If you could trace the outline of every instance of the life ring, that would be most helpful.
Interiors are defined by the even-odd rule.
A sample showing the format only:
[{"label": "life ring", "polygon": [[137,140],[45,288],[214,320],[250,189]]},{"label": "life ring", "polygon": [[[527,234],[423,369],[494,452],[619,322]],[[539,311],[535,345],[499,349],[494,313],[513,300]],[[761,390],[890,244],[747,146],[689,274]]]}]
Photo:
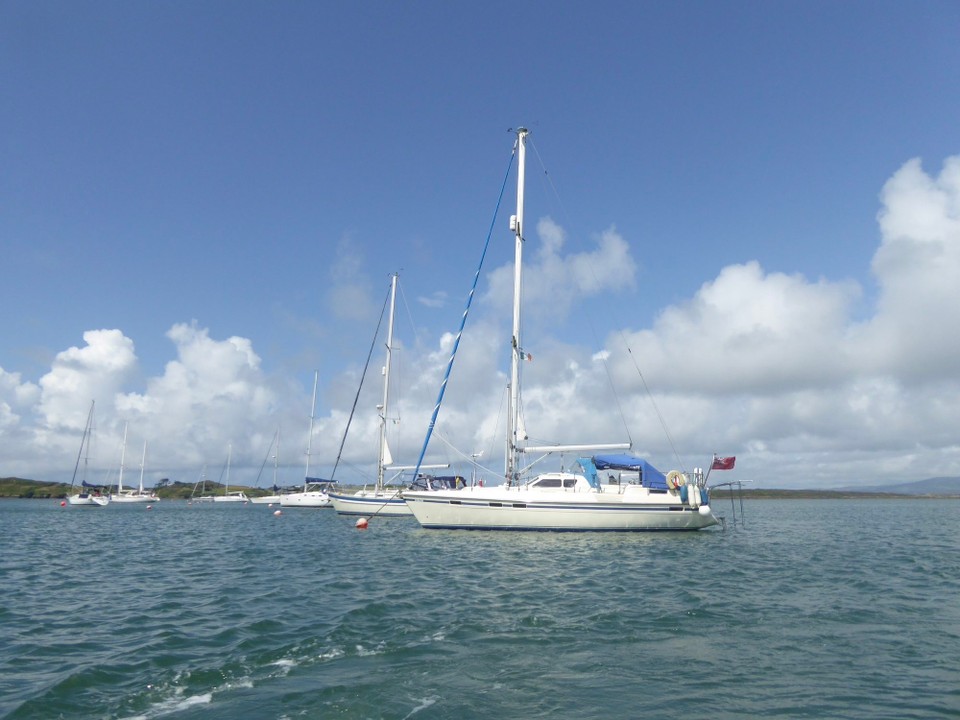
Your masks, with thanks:
[{"label": "life ring", "polygon": [[677,489],[687,484],[687,478],[684,473],[677,470],[671,470],[666,477],[668,488]]}]

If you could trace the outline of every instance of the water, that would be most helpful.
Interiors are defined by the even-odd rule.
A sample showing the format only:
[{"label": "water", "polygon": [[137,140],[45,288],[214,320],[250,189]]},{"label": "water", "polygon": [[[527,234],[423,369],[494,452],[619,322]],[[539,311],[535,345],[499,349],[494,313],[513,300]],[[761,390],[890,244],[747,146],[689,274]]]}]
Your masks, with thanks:
[{"label": "water", "polygon": [[268,506],[188,506],[183,502],[98,509],[70,508],[48,501],[0,501],[0,718],[631,718],[943,718],[960,716],[960,501],[862,501],[749,501],[746,527],[689,534],[569,534],[424,531],[412,520],[374,520],[366,532],[328,510],[287,510],[278,518]]}]

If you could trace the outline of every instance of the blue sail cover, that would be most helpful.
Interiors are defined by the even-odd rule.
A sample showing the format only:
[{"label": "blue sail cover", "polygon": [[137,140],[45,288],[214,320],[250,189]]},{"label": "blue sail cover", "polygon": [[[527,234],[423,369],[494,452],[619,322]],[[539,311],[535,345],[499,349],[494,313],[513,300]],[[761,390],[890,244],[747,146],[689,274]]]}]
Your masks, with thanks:
[{"label": "blue sail cover", "polygon": [[667,489],[666,476],[652,465],[643,459],[629,454],[605,454],[592,457],[595,467],[599,470],[626,470],[640,473],[642,486],[653,489]]},{"label": "blue sail cover", "polygon": [[314,477],[306,476],[305,481],[309,484],[334,484],[338,481]]}]

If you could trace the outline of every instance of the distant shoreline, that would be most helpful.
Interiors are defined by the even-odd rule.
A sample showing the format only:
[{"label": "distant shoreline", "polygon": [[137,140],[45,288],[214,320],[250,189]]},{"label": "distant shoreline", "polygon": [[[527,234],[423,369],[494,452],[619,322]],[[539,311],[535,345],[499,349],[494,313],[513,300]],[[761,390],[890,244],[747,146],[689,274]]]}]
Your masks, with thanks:
[{"label": "distant shoreline", "polygon": [[[904,500],[933,499],[960,500],[960,493],[903,493],[868,491],[808,489],[804,490],[748,488],[732,492],[728,487],[713,489],[710,493],[715,500],[741,497],[745,499],[848,499],[852,500],[877,499]],[[0,478],[0,499],[23,499],[52,500],[65,499],[71,491],[68,484],[12,478]],[[161,500],[189,500],[195,485],[176,482],[160,489],[158,493]],[[270,494],[266,489],[231,485],[231,489],[242,490],[250,497]],[[222,495],[223,488],[215,483],[207,483],[209,491]],[[361,486],[341,486],[339,491],[350,492]]]},{"label": "distant shoreline", "polygon": [[[738,493],[745,499],[849,499],[853,500],[872,499],[911,500],[934,499],[941,499],[960,500],[960,494],[926,494],[865,491],[861,492],[848,490],[805,490],[746,488]],[[711,491],[711,496],[715,499],[737,497],[737,491],[731,492],[725,488]]]}]

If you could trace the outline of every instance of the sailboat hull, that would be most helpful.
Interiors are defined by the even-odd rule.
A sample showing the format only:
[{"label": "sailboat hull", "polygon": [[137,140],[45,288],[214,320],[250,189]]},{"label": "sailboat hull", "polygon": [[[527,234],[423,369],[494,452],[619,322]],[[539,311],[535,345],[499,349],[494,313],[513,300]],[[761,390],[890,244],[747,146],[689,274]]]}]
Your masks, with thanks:
[{"label": "sailboat hull", "polygon": [[545,531],[693,531],[716,525],[718,521],[707,506],[691,507],[672,494],[653,494],[638,486],[634,492],[548,492],[522,488],[492,488],[471,487],[455,491],[407,492],[405,496],[408,507],[423,527],[436,529],[520,530]]},{"label": "sailboat hull", "polygon": [[159,502],[160,498],[155,495],[151,495],[146,493],[142,494],[135,492],[125,493],[111,495],[111,502],[116,503],[142,503]]},{"label": "sailboat hull", "polygon": [[218,495],[213,497],[213,501],[217,503],[246,503],[250,501],[242,491],[231,491],[223,495]]},{"label": "sailboat hull", "polygon": [[397,491],[369,491],[361,490],[352,495],[330,494],[330,500],[337,513],[344,515],[391,517],[411,517],[412,513],[402,496]]},{"label": "sailboat hull", "polygon": [[327,494],[321,491],[308,491],[302,492],[292,493],[281,495],[280,502],[281,507],[322,508],[330,507],[330,500]]},{"label": "sailboat hull", "polygon": [[77,495],[67,497],[68,502],[71,506],[90,507],[103,507],[109,504],[110,498],[106,496],[97,496],[86,494],[81,494]]}]

